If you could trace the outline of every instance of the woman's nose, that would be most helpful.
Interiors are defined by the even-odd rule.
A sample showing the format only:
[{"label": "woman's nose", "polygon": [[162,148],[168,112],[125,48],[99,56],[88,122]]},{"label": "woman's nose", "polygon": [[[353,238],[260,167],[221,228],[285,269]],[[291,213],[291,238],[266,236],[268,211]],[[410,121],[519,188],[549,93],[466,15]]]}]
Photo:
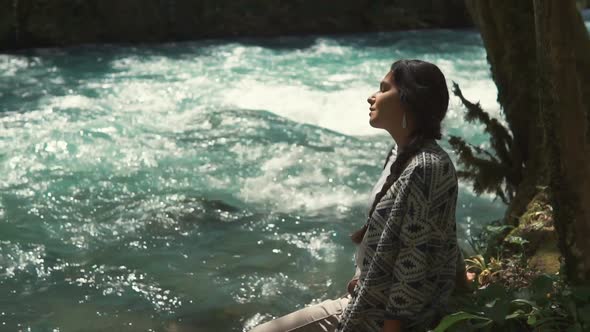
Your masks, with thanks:
[{"label": "woman's nose", "polygon": [[367,98],[367,102],[370,104],[373,104],[375,100],[375,95],[373,94]]}]

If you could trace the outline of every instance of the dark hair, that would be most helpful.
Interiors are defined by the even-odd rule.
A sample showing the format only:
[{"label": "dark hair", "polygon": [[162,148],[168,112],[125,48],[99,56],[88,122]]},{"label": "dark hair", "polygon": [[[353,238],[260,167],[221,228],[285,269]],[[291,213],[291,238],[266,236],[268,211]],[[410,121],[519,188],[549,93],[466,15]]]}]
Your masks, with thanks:
[{"label": "dark hair", "polygon": [[[399,92],[401,102],[405,105],[408,112],[412,113],[415,120],[415,130],[410,134],[408,143],[403,149],[399,150],[395,160],[391,165],[390,172],[380,192],[376,194],[375,199],[369,212],[369,219],[376,206],[392,185],[399,177],[409,162],[424,145],[425,140],[432,139],[440,140],[442,136],[441,131],[441,123],[446,114],[449,101],[449,95],[445,77],[438,67],[431,63],[419,60],[398,60],[392,64],[391,69],[394,84]],[[355,232],[351,236],[352,241],[359,244],[362,240],[368,226],[366,222],[363,227]],[[390,152],[386,159],[384,167],[387,165],[387,161],[393,152]]]}]

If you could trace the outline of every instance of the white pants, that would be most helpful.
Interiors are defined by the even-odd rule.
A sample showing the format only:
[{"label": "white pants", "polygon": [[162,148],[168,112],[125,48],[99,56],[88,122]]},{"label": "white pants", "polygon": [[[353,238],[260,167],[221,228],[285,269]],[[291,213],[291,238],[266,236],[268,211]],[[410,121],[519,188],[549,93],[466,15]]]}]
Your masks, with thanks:
[{"label": "white pants", "polygon": [[280,317],[276,319],[257,326],[248,332],[289,332],[293,331],[300,332],[333,332],[338,324],[342,313],[348,304],[351,297],[348,293],[336,299],[326,300],[317,304],[309,305],[304,308]]}]

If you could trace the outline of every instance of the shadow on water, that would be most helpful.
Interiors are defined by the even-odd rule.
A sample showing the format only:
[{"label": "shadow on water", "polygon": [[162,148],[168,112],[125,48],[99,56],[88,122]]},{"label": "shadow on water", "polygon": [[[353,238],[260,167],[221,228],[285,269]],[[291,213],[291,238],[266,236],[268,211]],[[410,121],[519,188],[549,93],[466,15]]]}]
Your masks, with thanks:
[{"label": "shadow on water", "polygon": [[[199,146],[205,142],[210,142],[211,148],[242,143],[257,145],[274,145],[278,143],[285,143],[292,146],[306,147],[319,152],[335,152],[334,143],[337,142],[341,144],[362,144],[362,140],[354,136],[350,136],[325,128],[310,124],[299,123],[264,110],[229,109],[198,112],[192,121],[199,123],[210,123],[214,130],[189,129],[182,132],[173,134],[178,143],[188,149],[194,146]],[[330,136],[330,142],[322,145],[322,137]],[[228,121],[239,116],[240,122]],[[234,135],[236,131],[240,131],[240,135]],[[163,132],[159,135],[171,135]]]},{"label": "shadow on water", "polygon": [[438,42],[449,43],[447,42],[457,43],[460,45],[474,45],[481,46],[482,42],[480,37],[476,30],[472,29],[455,30],[437,29],[432,29],[428,30],[413,30],[382,32],[367,32],[327,35],[316,34],[303,36],[292,36],[260,38],[237,38],[233,41],[246,46],[256,46],[276,50],[303,50],[316,46],[319,40],[326,40],[335,42],[340,46],[356,49],[371,48],[390,48],[410,42],[415,46],[425,45],[431,53]]}]

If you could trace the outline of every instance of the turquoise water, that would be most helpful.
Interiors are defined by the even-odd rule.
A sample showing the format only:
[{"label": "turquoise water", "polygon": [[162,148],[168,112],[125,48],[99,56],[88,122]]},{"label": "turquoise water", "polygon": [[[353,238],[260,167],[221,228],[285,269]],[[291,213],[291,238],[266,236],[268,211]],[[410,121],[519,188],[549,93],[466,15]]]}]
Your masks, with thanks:
[{"label": "turquoise water", "polygon": [[[477,32],[439,30],[365,34],[336,37],[319,36],[177,43],[136,46],[87,46],[64,49],[39,49],[0,57],[0,331],[241,331],[309,304],[343,294],[353,271],[353,246],[347,235],[364,223],[369,191],[379,175],[391,137],[369,126],[367,96],[377,90],[393,59],[418,57],[438,64],[449,80],[458,82],[469,99],[479,100],[494,117],[502,118],[481,41]],[[488,196],[475,197],[468,183],[461,183],[457,217],[464,240],[469,229],[501,217],[506,206]],[[445,134],[462,135],[475,144],[489,146],[481,126],[463,122],[460,101],[453,95],[444,127]],[[440,143],[455,158],[445,141]]]}]

